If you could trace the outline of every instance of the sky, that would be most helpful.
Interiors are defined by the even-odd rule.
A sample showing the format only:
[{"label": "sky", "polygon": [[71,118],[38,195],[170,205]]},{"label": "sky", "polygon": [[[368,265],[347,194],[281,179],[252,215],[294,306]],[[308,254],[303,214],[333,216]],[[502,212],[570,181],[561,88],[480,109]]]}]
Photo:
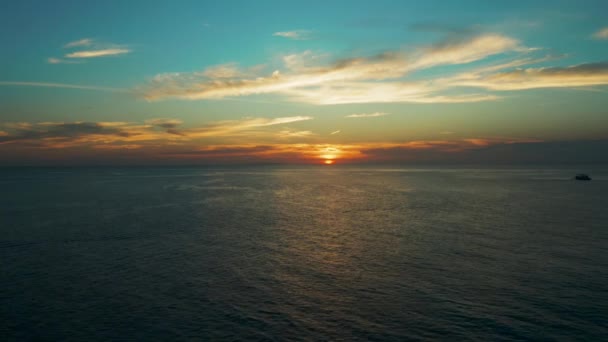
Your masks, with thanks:
[{"label": "sky", "polygon": [[331,164],[366,163],[541,163],[608,162],[608,1],[305,1],[52,1],[6,0],[0,7],[0,165],[155,164],[233,164],[266,163]]}]

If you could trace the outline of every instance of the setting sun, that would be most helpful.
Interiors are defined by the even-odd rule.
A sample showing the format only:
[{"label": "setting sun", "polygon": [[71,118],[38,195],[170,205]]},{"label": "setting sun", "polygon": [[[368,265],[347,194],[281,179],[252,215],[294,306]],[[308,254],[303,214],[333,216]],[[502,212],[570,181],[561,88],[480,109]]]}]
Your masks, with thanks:
[{"label": "setting sun", "polygon": [[40,340],[285,340],[559,340],[608,341],[608,210],[608,0],[506,1],[468,0],[289,1],[281,0],[186,1],[0,0],[0,241],[2,264],[0,287],[0,341]]}]

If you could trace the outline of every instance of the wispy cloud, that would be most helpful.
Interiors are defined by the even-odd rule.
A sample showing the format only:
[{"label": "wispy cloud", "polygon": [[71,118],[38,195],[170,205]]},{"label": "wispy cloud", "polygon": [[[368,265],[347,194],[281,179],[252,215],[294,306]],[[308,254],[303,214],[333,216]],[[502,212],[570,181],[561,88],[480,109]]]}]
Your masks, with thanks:
[{"label": "wispy cloud", "polygon": [[353,114],[345,116],[347,118],[360,118],[379,117],[389,115],[388,113],[380,112],[376,112],[372,113],[369,113]]},{"label": "wispy cloud", "polygon": [[472,73],[445,80],[446,83],[452,86],[462,86],[483,88],[496,91],[509,91],[542,88],[564,88],[606,85],[608,84],[608,62],[600,62],[575,65],[566,67],[551,67],[518,69],[493,73]]},{"label": "wispy cloud", "polygon": [[312,38],[312,31],[308,30],[295,30],[291,31],[282,31],[273,33],[273,36],[275,36],[296,40],[307,40]]},{"label": "wispy cloud", "polygon": [[221,136],[240,135],[249,132],[259,130],[265,127],[291,123],[302,121],[312,120],[313,118],[309,116],[295,116],[291,117],[269,118],[247,118],[240,120],[229,120],[217,122],[201,127],[181,131],[186,135],[193,138]]},{"label": "wispy cloud", "polygon": [[264,75],[259,72],[255,77],[224,77],[234,75],[240,75],[244,72],[232,65],[221,73],[221,77],[213,76],[218,70],[217,66],[198,73],[173,73],[156,75],[146,86],[140,87],[139,92],[149,100],[160,99],[170,97],[188,99],[219,99],[228,97],[275,93],[286,95],[293,100],[318,104],[360,103],[383,102],[412,102],[425,103],[448,102],[473,102],[493,100],[498,96],[481,94],[453,95],[443,95],[437,94],[441,89],[430,80],[404,82],[403,77],[414,71],[444,64],[455,64],[468,63],[488,56],[513,50],[522,50],[518,42],[511,38],[493,34],[461,40],[440,43],[434,46],[419,49],[409,54],[400,51],[383,53],[375,56],[343,59],[327,65],[316,65],[303,60],[315,58],[309,51],[299,55],[290,55],[283,58],[285,70],[275,70]]},{"label": "wispy cloud", "polygon": [[64,46],[64,48],[71,48],[76,47],[89,46],[93,44],[93,40],[89,38],[84,38],[79,40],[78,40],[67,43]]},{"label": "wispy cloud", "polygon": [[77,64],[81,63],[81,61],[71,60],[64,59],[51,57],[52,58],[48,58],[47,61],[50,64]]},{"label": "wispy cloud", "polygon": [[313,132],[308,130],[304,131],[297,131],[286,129],[288,130],[283,130],[278,133],[279,137],[284,139],[293,138],[304,138],[313,136],[314,134]]},{"label": "wispy cloud", "polygon": [[333,135],[338,134],[342,131],[341,130],[337,130],[330,133],[330,135]]},{"label": "wispy cloud", "polygon": [[[129,144],[156,141],[166,142],[191,141],[199,139],[237,136],[241,137],[248,134],[258,137],[262,135],[263,129],[273,126],[304,121],[313,119],[308,116],[295,116],[291,117],[267,118],[247,118],[240,120],[230,120],[211,123],[203,126],[188,128],[181,128],[182,121],[177,119],[161,118],[146,120],[144,124],[125,122],[50,122],[28,123],[0,123],[0,144],[9,144],[18,143],[29,146],[44,148],[64,148],[76,146],[81,146],[111,144]],[[308,131],[297,131],[283,130],[279,132],[279,137],[302,138],[313,134]],[[276,132],[268,132],[268,136],[276,136]]]},{"label": "wispy cloud", "polygon": [[0,137],[0,144],[6,144],[18,142],[22,143],[27,142],[31,145],[48,148],[62,148],[96,142],[126,141],[143,133],[138,127],[129,126],[125,123],[113,124],[114,123],[107,124],[100,122],[44,122],[31,124],[26,123],[18,124],[4,124],[4,128],[8,128],[10,134]]},{"label": "wispy cloud", "polygon": [[184,133],[176,128],[183,123],[181,120],[175,119],[156,118],[156,119],[145,120],[146,124],[159,127],[165,129],[167,133],[184,136]]},{"label": "wispy cloud", "polygon": [[146,99],[153,100],[171,97],[186,99],[212,99],[259,94],[279,94],[288,96],[292,100],[317,104],[365,103],[382,102],[444,103],[476,102],[494,100],[499,96],[487,94],[446,95],[438,93],[444,90],[441,85],[435,84],[433,79],[407,81],[403,79],[412,72],[441,65],[464,64],[483,59],[492,55],[510,52],[523,53],[527,50],[515,39],[495,34],[488,34],[479,36],[446,40],[434,45],[420,48],[410,53],[399,51],[389,51],[374,56],[343,59],[327,64],[318,64],[326,59],[307,51],[301,54],[292,54],[283,57],[284,68],[264,73],[261,68],[254,73],[249,70],[242,70],[234,64],[210,67],[202,72],[194,73],[173,73],[157,75],[146,85],[137,90]]},{"label": "wispy cloud", "polygon": [[[283,68],[264,71],[263,67],[249,68],[240,68],[235,64],[213,66],[201,72],[159,74],[148,83],[138,88],[137,93],[149,100],[172,98],[195,100],[202,99],[219,99],[260,94],[275,94],[285,96],[292,101],[324,105],[355,103],[463,103],[499,100],[498,91],[558,87],[579,87],[608,84],[604,63],[592,63],[562,68],[548,66],[535,68],[529,67],[535,64],[550,62],[551,57],[533,58],[529,55],[539,49],[525,47],[518,39],[498,34],[483,34],[475,36],[453,36],[436,44],[406,51],[389,51],[372,56],[347,58],[327,63],[327,55],[316,55],[310,51],[283,56]],[[446,65],[461,65],[460,72],[441,77],[435,76],[411,77],[414,72]],[[481,61],[497,55],[503,56],[507,60],[500,64],[480,65]],[[463,87],[480,89],[473,92]]]},{"label": "wispy cloud", "polygon": [[77,63],[68,59],[85,59],[120,55],[132,52],[131,49],[124,45],[119,45],[111,43],[105,43],[96,41],[90,38],[84,38],[79,40],[66,43],[62,48],[75,50],[76,49],[86,48],[88,49],[75,51],[65,54],[63,59],[52,57],[47,59],[48,64],[60,64]]},{"label": "wispy cloud", "polygon": [[409,68],[414,69],[422,69],[440,65],[464,64],[483,59],[489,56],[503,53],[509,51],[528,51],[529,49],[522,46],[518,40],[507,36],[496,34],[487,34],[465,38],[452,37],[432,46],[421,49],[418,57]]},{"label": "wispy cloud", "polygon": [[91,90],[105,91],[116,92],[127,92],[127,89],[107,87],[95,86],[86,85],[66,84],[62,83],[40,82],[32,82],[10,81],[0,81],[0,86],[19,86],[40,87],[61,88],[68,89]]},{"label": "wispy cloud", "polygon": [[[491,138],[475,136],[459,139],[442,138],[423,140],[407,140],[399,142],[363,142],[340,144],[317,143],[310,131],[283,128],[270,132],[268,141],[246,142],[239,138],[232,143],[207,138],[212,136],[229,135],[246,132],[258,138],[261,128],[279,127],[284,123],[302,121],[307,117],[284,117],[280,118],[249,118],[214,123],[200,127],[182,128],[182,121],[170,118],[150,119],[144,123],[122,122],[29,122],[0,123],[0,164],[13,161],[44,162],[54,163],[58,161],[107,162],[125,161],[129,163],[148,162],[210,162],[214,163],[271,162],[319,163],[326,159],[335,159],[338,163],[345,162],[502,162],[523,161],[606,160],[604,152],[608,146],[608,141],[546,142],[536,139],[499,137]],[[170,133],[169,129],[179,129],[180,135]]]},{"label": "wispy cloud", "polygon": [[132,51],[125,48],[110,48],[108,49],[80,51],[70,53],[65,55],[66,58],[91,58],[109,56],[119,55],[129,53]]},{"label": "wispy cloud", "polygon": [[601,40],[608,40],[608,27],[604,27],[593,34],[593,38]]}]

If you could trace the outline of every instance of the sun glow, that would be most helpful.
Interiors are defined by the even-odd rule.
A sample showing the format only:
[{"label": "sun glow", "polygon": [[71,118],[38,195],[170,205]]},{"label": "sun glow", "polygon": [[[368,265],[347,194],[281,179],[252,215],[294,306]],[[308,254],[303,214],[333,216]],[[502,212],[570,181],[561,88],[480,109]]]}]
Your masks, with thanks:
[{"label": "sun glow", "polygon": [[330,159],[326,159],[325,161],[324,159],[324,164],[329,165],[330,165],[334,164],[334,160]]}]

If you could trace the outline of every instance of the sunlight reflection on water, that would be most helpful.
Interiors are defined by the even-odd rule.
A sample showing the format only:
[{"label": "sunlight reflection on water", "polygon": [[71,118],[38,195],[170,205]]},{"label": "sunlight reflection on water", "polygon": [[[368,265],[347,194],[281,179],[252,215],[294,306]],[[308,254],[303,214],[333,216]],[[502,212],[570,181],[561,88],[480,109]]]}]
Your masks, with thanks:
[{"label": "sunlight reflection on water", "polygon": [[44,169],[4,171],[4,195],[0,204],[1,250],[4,270],[0,288],[2,322],[8,322],[8,335],[21,340],[43,336],[48,339],[179,339],[193,336],[208,339],[346,339],[350,340],[459,339],[528,339],[553,338],[597,340],[608,333],[604,321],[608,274],[605,196],[608,186],[605,168],[594,172],[593,183],[572,182],[570,169],[528,170],[357,168],[317,166],[300,168],[162,169],[71,170],[66,173],[50,173]]}]

